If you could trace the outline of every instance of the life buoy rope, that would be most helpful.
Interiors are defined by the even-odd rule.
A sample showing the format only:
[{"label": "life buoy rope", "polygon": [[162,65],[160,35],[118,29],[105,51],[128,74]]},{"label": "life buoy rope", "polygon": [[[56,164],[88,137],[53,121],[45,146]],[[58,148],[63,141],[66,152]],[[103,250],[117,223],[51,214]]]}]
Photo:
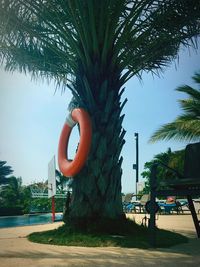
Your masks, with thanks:
[{"label": "life buoy rope", "polygon": [[[71,112],[67,118],[62,130],[59,141],[58,152],[58,163],[60,171],[66,176],[68,177],[72,177],[79,173],[86,161],[88,156],[91,144],[92,133],[92,129],[91,122],[89,115],[84,109],[80,108],[76,108]],[[76,123],[79,123],[80,129],[80,140],[79,144],[74,160],[69,160],[68,157],[68,144],[71,132]]]}]

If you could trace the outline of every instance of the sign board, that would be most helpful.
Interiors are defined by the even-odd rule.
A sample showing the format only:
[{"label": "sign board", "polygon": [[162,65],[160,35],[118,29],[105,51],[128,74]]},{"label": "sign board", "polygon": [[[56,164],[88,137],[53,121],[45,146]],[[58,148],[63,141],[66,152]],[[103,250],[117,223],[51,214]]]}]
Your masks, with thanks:
[{"label": "sign board", "polygon": [[54,196],[55,194],[56,196],[56,169],[55,156],[53,156],[53,157],[49,163],[48,166],[48,198],[50,198]]}]

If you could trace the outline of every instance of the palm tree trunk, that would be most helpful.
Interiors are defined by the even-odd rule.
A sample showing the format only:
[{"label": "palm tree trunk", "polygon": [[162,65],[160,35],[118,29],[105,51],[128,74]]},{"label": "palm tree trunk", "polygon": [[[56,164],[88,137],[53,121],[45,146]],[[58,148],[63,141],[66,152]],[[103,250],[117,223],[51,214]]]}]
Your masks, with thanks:
[{"label": "palm tree trunk", "polygon": [[[120,156],[121,150],[125,142],[124,139],[125,132],[122,128],[122,123],[124,115],[121,116],[121,111],[126,101],[121,104],[120,100],[123,90],[120,90],[119,76],[117,76],[117,83],[115,78],[114,82],[102,80],[98,85],[101,89],[93,87],[93,93],[88,94],[82,98],[78,104],[83,106],[83,102],[90,103],[85,105],[91,117],[92,121],[93,134],[92,135],[92,145],[88,160],[85,166],[79,174],[73,179],[72,188],[72,198],[70,207],[70,211],[67,217],[67,222],[69,220],[75,224],[83,224],[105,219],[118,219],[125,218],[122,207],[121,188],[121,178],[122,172],[121,165],[123,160]],[[81,86],[84,86],[83,82],[79,80]],[[75,89],[79,92],[79,97],[81,89]],[[115,86],[109,86],[113,84]]]}]

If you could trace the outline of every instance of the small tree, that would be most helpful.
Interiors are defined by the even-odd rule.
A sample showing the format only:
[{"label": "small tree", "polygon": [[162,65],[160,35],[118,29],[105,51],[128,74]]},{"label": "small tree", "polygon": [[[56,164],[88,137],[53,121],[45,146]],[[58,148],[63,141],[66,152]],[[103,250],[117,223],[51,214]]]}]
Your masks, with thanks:
[{"label": "small tree", "polygon": [[10,176],[12,177],[7,178],[6,177],[7,181],[0,189],[0,215],[13,215],[22,214],[24,209],[24,199],[23,195],[22,178],[20,177],[16,178],[15,176]]},{"label": "small tree", "polygon": [[9,182],[8,177],[9,175],[13,173],[13,171],[10,166],[6,166],[6,163],[8,162],[4,161],[0,161],[0,185],[3,184],[7,183]]}]

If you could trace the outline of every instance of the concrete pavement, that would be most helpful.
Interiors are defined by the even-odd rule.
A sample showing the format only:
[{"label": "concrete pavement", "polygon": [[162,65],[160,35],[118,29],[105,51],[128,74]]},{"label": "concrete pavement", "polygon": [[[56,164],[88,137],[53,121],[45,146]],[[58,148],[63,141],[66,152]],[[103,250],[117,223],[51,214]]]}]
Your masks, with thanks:
[{"label": "concrete pavement", "polygon": [[[190,237],[189,243],[176,246],[166,249],[148,249],[124,248],[106,247],[96,248],[59,246],[33,243],[27,240],[26,236],[31,232],[48,230],[60,226],[62,223],[47,224],[43,225],[18,227],[12,228],[4,228],[0,229],[0,267],[38,267],[79,266],[128,266],[141,267],[145,266],[168,267],[179,266],[183,267],[194,266],[200,266],[200,239],[197,239],[195,233],[193,224],[191,219],[191,215],[163,215],[158,218],[157,223],[160,228],[168,229],[182,233]],[[143,216],[145,215],[138,214],[136,215],[128,215],[140,223]]]}]

